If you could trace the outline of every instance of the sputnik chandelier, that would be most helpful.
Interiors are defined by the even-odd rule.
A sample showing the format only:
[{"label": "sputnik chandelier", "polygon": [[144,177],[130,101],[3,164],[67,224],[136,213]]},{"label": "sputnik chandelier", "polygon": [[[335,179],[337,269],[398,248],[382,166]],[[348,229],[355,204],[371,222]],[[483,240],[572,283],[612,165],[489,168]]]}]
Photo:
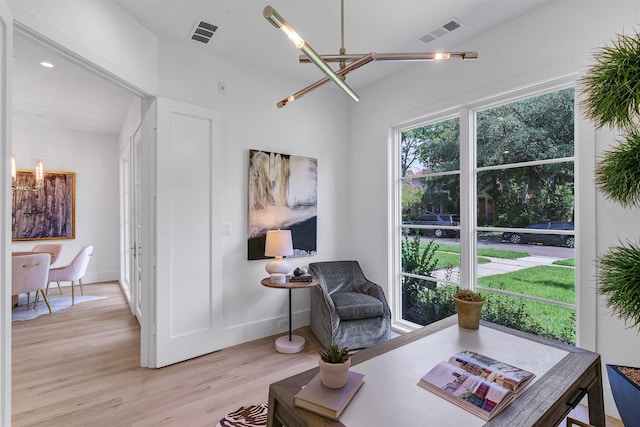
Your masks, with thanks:
[{"label": "sputnik chandelier", "polygon": [[[309,92],[331,81],[335,83],[357,103],[360,98],[345,82],[346,74],[372,61],[393,61],[397,62],[418,61],[430,61],[457,58],[465,60],[475,60],[478,56],[478,52],[435,52],[413,53],[379,53],[373,52],[366,54],[347,54],[344,45],[344,0],[341,0],[341,47],[338,55],[318,55],[306,41],[302,39],[292,27],[270,6],[266,6],[263,11],[263,15],[274,27],[282,30],[296,47],[305,54],[299,56],[299,63],[313,63],[320,68],[327,77],[323,78],[282,100],[277,103],[277,108],[282,108],[288,103],[300,98]],[[328,64],[330,62],[339,62],[339,69],[334,71]]]}]

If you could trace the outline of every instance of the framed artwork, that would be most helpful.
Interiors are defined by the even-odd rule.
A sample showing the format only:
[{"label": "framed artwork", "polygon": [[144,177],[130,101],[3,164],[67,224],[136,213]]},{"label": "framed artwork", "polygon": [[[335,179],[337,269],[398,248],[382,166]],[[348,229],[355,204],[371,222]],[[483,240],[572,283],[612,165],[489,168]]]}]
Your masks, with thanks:
[{"label": "framed artwork", "polygon": [[12,241],[74,239],[75,235],[75,172],[62,172],[44,171],[44,182],[41,188],[37,190],[32,190],[35,186],[35,180],[34,171],[20,170],[16,174],[16,187],[25,189],[17,189],[12,191]]},{"label": "framed artwork", "polygon": [[291,229],[295,257],[310,256],[317,254],[317,159],[257,150],[249,150],[248,217],[248,260],[264,259],[265,238],[267,230],[282,229]]}]

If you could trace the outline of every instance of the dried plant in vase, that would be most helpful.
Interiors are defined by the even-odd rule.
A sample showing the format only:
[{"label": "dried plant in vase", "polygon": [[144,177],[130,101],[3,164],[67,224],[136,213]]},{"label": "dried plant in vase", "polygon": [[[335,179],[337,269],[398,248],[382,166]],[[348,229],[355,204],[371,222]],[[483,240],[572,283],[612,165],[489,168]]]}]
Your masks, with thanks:
[{"label": "dried plant in vase", "polygon": [[472,330],[479,329],[479,325],[482,308],[486,299],[479,294],[468,289],[460,289],[452,295],[458,312],[458,325],[463,328]]}]

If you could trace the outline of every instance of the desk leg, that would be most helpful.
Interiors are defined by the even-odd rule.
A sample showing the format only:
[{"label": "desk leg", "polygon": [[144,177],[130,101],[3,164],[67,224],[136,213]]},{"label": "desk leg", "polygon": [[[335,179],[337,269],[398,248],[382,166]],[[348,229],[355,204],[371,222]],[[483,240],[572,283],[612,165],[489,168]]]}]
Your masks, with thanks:
[{"label": "desk leg", "polygon": [[588,397],[589,420],[591,425],[598,427],[605,427],[605,415],[603,395],[602,372],[600,363],[596,364],[597,377],[592,382],[587,389]]},{"label": "desk leg", "polygon": [[277,352],[284,353],[299,353],[304,349],[305,341],[303,337],[295,335],[292,335],[292,288],[288,289],[289,293],[289,329],[288,336],[283,336],[277,339],[275,344]]}]

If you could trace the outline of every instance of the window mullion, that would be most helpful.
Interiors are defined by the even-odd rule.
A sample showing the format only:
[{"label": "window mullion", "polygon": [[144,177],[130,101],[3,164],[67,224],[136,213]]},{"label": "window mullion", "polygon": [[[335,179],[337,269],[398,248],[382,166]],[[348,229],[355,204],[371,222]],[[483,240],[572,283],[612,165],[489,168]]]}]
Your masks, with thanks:
[{"label": "window mullion", "polygon": [[475,263],[477,250],[475,237],[476,221],[476,186],[475,167],[476,163],[475,144],[475,115],[469,108],[463,107],[460,111],[460,204],[461,211],[460,238],[460,256],[461,260],[460,273],[460,287],[474,289],[477,281]]}]

